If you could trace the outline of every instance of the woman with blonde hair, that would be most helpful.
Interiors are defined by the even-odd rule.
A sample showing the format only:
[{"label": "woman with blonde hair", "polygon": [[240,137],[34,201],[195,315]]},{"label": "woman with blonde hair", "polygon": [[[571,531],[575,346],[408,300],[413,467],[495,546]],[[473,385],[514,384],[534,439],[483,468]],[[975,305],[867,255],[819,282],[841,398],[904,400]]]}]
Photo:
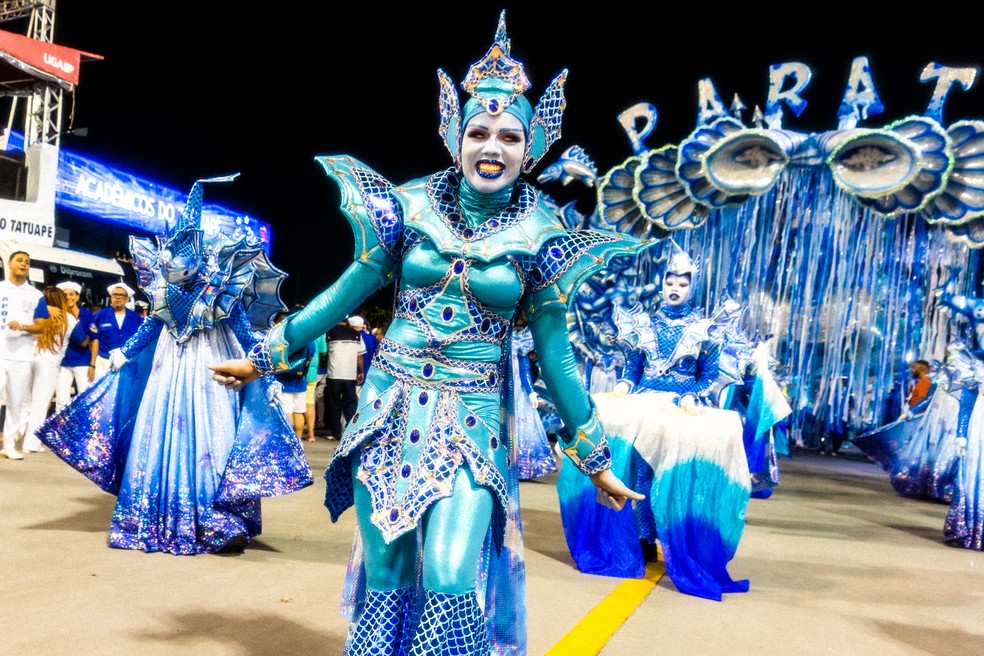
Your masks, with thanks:
[{"label": "woman with blonde hair", "polygon": [[[35,354],[32,366],[32,383],[30,408],[28,418],[28,429],[25,434],[23,452],[43,452],[43,445],[35,434],[36,430],[47,417],[49,408],[55,392],[60,373],[62,360],[68,347],[69,337],[77,321],[76,317],[69,311],[67,299],[62,289],[55,286],[47,286],[42,291],[51,317],[44,325],[43,329],[35,337]],[[51,308],[58,308],[61,312],[52,312]]]}]

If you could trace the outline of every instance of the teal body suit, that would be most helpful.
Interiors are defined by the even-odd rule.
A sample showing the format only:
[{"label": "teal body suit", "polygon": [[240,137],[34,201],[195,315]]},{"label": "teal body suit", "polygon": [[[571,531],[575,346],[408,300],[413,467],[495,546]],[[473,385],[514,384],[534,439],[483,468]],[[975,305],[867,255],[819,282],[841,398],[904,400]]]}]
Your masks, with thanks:
[{"label": "teal body suit", "polygon": [[266,342],[250,354],[254,365],[263,372],[289,367],[296,350],[314,340],[381,287],[396,280],[397,288],[393,320],[366,376],[357,408],[325,473],[327,505],[333,520],[354,503],[358,517],[366,589],[355,610],[346,653],[488,653],[496,644],[494,611],[475,600],[477,564],[490,547],[501,552],[511,501],[511,443],[502,429],[503,380],[514,316],[521,307],[528,317],[543,373],[566,428],[561,437],[565,452],[586,475],[605,470],[612,464],[604,433],[582,382],[568,340],[564,314],[575,289],[614,256],[633,254],[646,245],[633,238],[609,232],[568,230],[542,205],[538,191],[521,179],[495,197],[479,194],[453,168],[396,187],[357,160],[345,156],[317,158],[342,191],[342,209],[355,233],[355,260],[334,285],[272,332]]}]

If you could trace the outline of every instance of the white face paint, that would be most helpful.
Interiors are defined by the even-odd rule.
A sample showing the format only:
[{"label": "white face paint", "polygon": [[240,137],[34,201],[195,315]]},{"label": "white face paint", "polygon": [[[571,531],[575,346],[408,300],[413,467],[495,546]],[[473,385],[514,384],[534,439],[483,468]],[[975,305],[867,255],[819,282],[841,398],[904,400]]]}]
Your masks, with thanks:
[{"label": "white face paint", "polygon": [[526,146],[525,130],[522,123],[517,117],[505,112],[496,117],[484,112],[471,118],[465,127],[462,142],[461,159],[464,176],[477,191],[488,194],[495,193],[513,184],[520,174]]},{"label": "white face paint", "polygon": [[691,281],[689,275],[665,274],[662,287],[662,297],[665,303],[670,306],[678,306],[684,303],[690,298],[691,288]]}]

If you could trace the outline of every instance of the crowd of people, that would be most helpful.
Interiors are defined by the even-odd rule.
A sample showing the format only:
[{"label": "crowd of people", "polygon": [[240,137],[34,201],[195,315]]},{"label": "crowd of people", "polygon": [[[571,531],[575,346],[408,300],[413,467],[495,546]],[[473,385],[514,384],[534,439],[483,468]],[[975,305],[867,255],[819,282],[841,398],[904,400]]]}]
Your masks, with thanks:
[{"label": "crowd of people", "polygon": [[94,380],[109,369],[109,352],[123,344],[135,333],[142,320],[130,306],[134,291],[123,282],[112,284],[105,290],[111,304],[95,313],[79,304],[83,287],[79,282],[67,280],[39,289],[28,280],[31,265],[30,254],[24,251],[16,251],[9,256],[4,268],[5,278],[0,284],[0,393],[4,412],[2,457],[12,460],[24,460],[24,453],[39,453],[45,449],[35,433],[52,410],[65,407],[74,395],[85,390]]}]

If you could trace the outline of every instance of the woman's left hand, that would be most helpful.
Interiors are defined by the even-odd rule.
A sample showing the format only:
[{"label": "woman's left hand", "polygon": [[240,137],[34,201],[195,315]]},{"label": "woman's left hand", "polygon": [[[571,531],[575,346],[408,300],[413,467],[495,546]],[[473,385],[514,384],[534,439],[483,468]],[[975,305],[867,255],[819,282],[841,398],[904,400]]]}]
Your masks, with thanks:
[{"label": "woman's left hand", "polygon": [[625,505],[626,501],[631,500],[642,501],[646,497],[628,487],[608,469],[590,476],[591,481],[598,490],[596,499],[598,503],[619,512]]}]

